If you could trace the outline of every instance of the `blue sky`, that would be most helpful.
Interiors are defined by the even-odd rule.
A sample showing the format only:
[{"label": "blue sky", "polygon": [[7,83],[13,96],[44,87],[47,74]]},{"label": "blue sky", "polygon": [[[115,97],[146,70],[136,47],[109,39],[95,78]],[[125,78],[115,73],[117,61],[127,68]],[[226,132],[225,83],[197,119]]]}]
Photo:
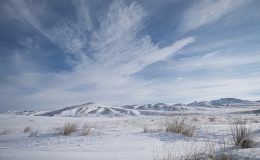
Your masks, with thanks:
[{"label": "blue sky", "polygon": [[107,104],[123,104],[164,102],[169,103],[181,102],[185,103],[194,101],[207,100],[225,97],[233,97],[254,100],[260,100],[260,1],[256,0],[153,0],[126,1],[114,0],[48,0],[44,1],[36,0],[2,0],[0,7],[0,88],[0,104],[1,110],[7,110],[40,109],[64,106],[92,101]]}]

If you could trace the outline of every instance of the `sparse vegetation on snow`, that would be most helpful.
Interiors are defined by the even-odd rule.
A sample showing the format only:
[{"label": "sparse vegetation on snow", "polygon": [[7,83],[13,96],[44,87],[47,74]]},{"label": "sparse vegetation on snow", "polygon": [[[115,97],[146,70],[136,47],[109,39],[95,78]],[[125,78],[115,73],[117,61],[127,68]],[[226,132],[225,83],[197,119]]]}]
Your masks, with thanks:
[{"label": "sparse vegetation on snow", "polygon": [[[154,108],[142,115],[133,115],[125,113],[125,116],[110,116],[115,114],[117,109],[97,110],[98,112],[93,111],[90,115],[75,117],[70,116],[82,111],[83,112],[90,108],[84,108],[80,105],[80,110],[68,108],[62,109],[62,113],[56,115],[43,116],[4,114],[0,114],[0,125],[3,133],[0,137],[0,144],[5,149],[0,149],[0,158],[13,160],[20,159],[35,159],[34,155],[48,159],[85,159],[87,156],[89,160],[95,159],[104,160],[116,159],[133,160],[197,160],[230,160],[247,159],[252,160],[260,158],[260,152],[259,139],[260,135],[259,128],[260,117],[243,111],[256,110],[257,106],[254,109],[242,107],[222,108],[205,107],[201,108],[192,106],[184,110],[174,111],[153,111]],[[129,113],[136,109],[127,106]],[[141,113],[143,109],[148,110],[149,107],[138,108]],[[157,114],[161,112],[171,112],[171,114]],[[162,109],[163,104],[159,104],[159,109]],[[126,110],[119,110],[123,112]]]},{"label": "sparse vegetation on snow", "polygon": [[168,119],[166,122],[166,132],[176,133],[186,135],[184,136],[192,137],[194,134],[195,130],[195,126],[190,123],[192,122],[188,122],[183,119],[180,120],[176,119]]}]

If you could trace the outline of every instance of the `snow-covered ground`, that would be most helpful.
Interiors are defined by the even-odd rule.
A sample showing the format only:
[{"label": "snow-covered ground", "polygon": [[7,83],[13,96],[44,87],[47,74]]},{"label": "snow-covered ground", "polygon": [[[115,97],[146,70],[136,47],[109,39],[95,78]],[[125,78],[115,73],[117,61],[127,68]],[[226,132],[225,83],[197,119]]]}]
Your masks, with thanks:
[{"label": "snow-covered ground", "polygon": [[[176,110],[169,116],[162,115],[150,116],[139,115],[111,116],[93,116],[87,117],[83,116],[75,117],[64,117],[64,115],[54,116],[37,116],[34,114],[27,115],[7,114],[0,114],[0,160],[10,159],[17,160],[54,159],[59,159],[64,160],[68,159],[101,160],[146,160],[161,159],[169,157],[176,159],[184,155],[201,152],[205,150],[209,150],[210,147],[217,151],[225,144],[226,150],[231,150],[233,154],[241,157],[241,159],[247,159],[244,157],[250,157],[253,159],[260,159],[260,147],[259,142],[260,138],[260,116],[256,114],[239,114],[241,112],[260,109],[257,105],[249,107],[222,107],[218,108],[212,107],[189,107],[183,110]],[[255,141],[258,142],[254,148],[244,149],[235,149],[232,141],[232,137],[230,132],[231,124],[235,120],[246,121],[246,126],[252,130]],[[189,137],[178,134],[169,133],[165,131],[165,123],[170,119],[185,119],[185,121],[195,125],[195,136]],[[62,127],[67,122],[75,122],[79,125],[77,131],[70,135],[66,136],[56,134],[56,128]],[[87,122],[92,128],[89,135],[83,136],[81,133],[82,125]],[[36,136],[29,137],[29,133],[23,133],[26,126],[32,127],[32,131],[39,130]]]}]

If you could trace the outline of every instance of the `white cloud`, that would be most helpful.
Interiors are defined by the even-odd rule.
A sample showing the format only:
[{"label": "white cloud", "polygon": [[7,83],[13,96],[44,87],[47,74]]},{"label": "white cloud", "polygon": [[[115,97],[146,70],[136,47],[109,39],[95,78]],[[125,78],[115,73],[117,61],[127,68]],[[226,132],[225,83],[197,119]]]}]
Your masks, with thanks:
[{"label": "white cloud", "polygon": [[49,29],[44,27],[36,16],[35,11],[28,8],[25,2],[21,1],[16,6],[20,11],[19,17],[21,16],[52,42],[69,54],[72,54],[78,56],[78,65],[77,67],[86,69],[91,68],[91,69],[96,68],[99,70],[103,68],[115,70],[115,66],[117,67],[118,73],[128,75],[135,73],[141,70],[146,66],[169,57],[171,55],[190,43],[194,42],[194,38],[190,37],[182,39],[165,48],[159,48],[156,44],[152,43],[149,35],[139,36],[139,34],[142,30],[143,24],[143,18],[145,17],[146,13],[139,4],[134,2],[127,6],[121,1],[117,1],[112,4],[107,14],[100,22],[100,29],[96,30],[92,30],[92,23],[88,11],[88,6],[82,1],[74,1],[77,8],[77,22],[65,22],[58,23]]},{"label": "white cloud", "polygon": [[154,84],[152,89],[158,91],[152,96],[158,99],[170,99],[173,101],[176,99],[180,99],[184,97],[186,102],[206,100],[217,99],[215,98],[231,97],[244,98],[246,97],[250,99],[257,100],[259,97],[259,95],[252,95],[249,93],[257,89],[259,90],[260,86],[257,82],[260,80],[260,76],[246,77],[231,77],[231,76],[215,78],[203,76],[203,77],[190,78],[186,78],[181,81],[173,83],[162,83],[155,85]]},{"label": "white cloud", "polygon": [[225,51],[222,51],[216,50],[218,51],[211,52],[201,57],[197,58],[187,58],[177,62],[173,62],[173,66],[171,68],[175,69],[184,70],[189,70],[189,71],[193,70],[206,69],[210,70],[211,69],[226,69],[229,67],[233,67],[237,66],[246,65],[259,64],[260,62],[260,57],[259,52],[248,54],[244,53],[244,54],[239,53],[228,55],[223,54],[222,52],[227,53],[229,52]]},{"label": "white cloud", "polygon": [[148,55],[137,57],[138,58],[134,60],[124,65],[123,64],[123,69],[127,68],[128,74],[132,74],[137,72],[141,70],[146,66],[158,61],[164,60],[165,59],[172,55],[174,53],[181,49],[190,43],[194,42],[195,39],[193,37],[189,37],[178,41],[171,45],[171,46],[163,48],[164,49],[159,49],[153,52]]},{"label": "white cloud", "polygon": [[[40,19],[35,15],[44,14],[44,11],[36,14],[37,10],[29,8],[25,2],[19,1],[12,1],[15,5],[17,13],[16,18],[31,25],[54,44],[64,51],[68,56],[73,55],[77,56],[76,62],[72,71],[58,74],[38,73],[33,72],[16,75],[9,78],[19,87],[6,87],[8,94],[16,95],[18,97],[15,102],[8,102],[14,105],[23,104],[37,106],[41,104],[45,104],[49,106],[55,104],[61,105],[82,102],[91,100],[93,101],[107,103],[128,103],[143,102],[148,100],[153,91],[149,87],[152,82],[135,79],[132,75],[140,71],[145,67],[156,62],[166,59],[187,45],[195,41],[194,37],[189,37],[179,40],[168,46],[161,48],[152,42],[150,36],[141,34],[143,27],[143,19],[147,13],[138,3],[132,3],[128,5],[121,1],[114,1],[107,13],[100,21],[100,27],[97,29],[92,27],[91,17],[89,16],[87,4],[77,5],[84,1],[76,1],[77,13],[77,21],[73,22],[67,21],[59,22],[48,29],[42,25]],[[26,88],[34,90],[29,94],[18,94]]]},{"label": "white cloud", "polygon": [[[16,8],[16,15],[19,20],[30,24],[55,45],[64,51],[68,56],[72,55],[78,58],[74,63],[72,71],[61,73],[43,73],[33,70],[28,70],[28,68],[37,68],[37,65],[30,65],[25,68],[21,68],[18,75],[9,76],[8,79],[9,84],[0,84],[3,89],[0,91],[2,104],[10,106],[34,106],[56,107],[58,104],[62,106],[89,101],[114,104],[137,103],[170,102],[200,100],[224,97],[248,97],[253,98],[258,96],[254,96],[247,94],[259,88],[259,73],[250,77],[206,77],[199,78],[195,76],[188,77],[180,74],[177,78],[170,77],[166,82],[154,80],[144,80],[135,78],[134,74],[141,71],[146,67],[154,63],[167,59],[172,55],[195,41],[195,37],[188,37],[178,40],[170,45],[163,48],[152,42],[150,36],[143,33],[143,21],[147,13],[138,3],[125,4],[121,1],[115,1],[110,7],[107,14],[100,20],[98,29],[94,27],[89,12],[87,1],[74,1],[77,12],[77,19],[74,23],[73,21],[59,22],[50,28],[45,28],[36,15],[40,14],[44,14],[44,10],[39,13],[20,1],[14,1]],[[199,4],[194,4],[186,13],[183,25],[186,31],[195,29],[203,25],[212,23],[228,13],[243,2],[239,1],[233,6],[234,1],[228,1],[200,1]],[[221,50],[217,50],[197,59],[195,58],[186,59],[171,66],[175,70],[185,71],[206,68],[210,69],[231,66],[258,63],[260,58],[257,54],[249,57],[245,56],[224,57],[220,56]],[[17,65],[30,63],[17,56]],[[16,101],[6,101],[9,95],[16,97]],[[206,46],[200,46],[196,50],[206,49]],[[26,90],[30,90],[30,93],[25,93]]]},{"label": "white cloud", "polygon": [[206,25],[214,22],[220,19],[224,16],[230,13],[241,6],[242,6],[249,1],[243,0],[203,0],[199,1],[194,1],[194,3],[186,10],[185,11],[183,15],[183,19],[180,26],[180,30],[183,31],[190,31],[198,28],[204,25]]}]

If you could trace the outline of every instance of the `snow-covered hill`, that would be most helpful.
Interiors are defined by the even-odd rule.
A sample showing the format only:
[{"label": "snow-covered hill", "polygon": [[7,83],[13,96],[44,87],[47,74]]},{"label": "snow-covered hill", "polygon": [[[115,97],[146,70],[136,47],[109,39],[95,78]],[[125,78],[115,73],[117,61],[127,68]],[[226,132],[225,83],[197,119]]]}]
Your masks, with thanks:
[{"label": "snow-covered hill", "polygon": [[211,105],[209,101],[203,101],[199,102],[195,101],[195,102],[187,104],[187,106],[194,107],[194,106],[197,107],[213,107],[213,105]]},{"label": "snow-covered hill", "polygon": [[260,106],[260,102],[254,101],[244,100],[233,98],[220,98],[222,99],[207,101],[195,102],[187,104],[188,105],[179,103],[171,105],[163,103],[152,104],[136,105],[138,104],[132,105],[128,105],[116,106],[97,104],[92,102],[86,103],[80,105],[76,105],[58,109],[53,109],[46,111],[42,111],[38,112],[34,111],[25,111],[21,112],[13,111],[6,112],[6,113],[13,114],[27,115],[48,116],[57,116],[78,117],[82,117],[84,116],[89,117],[108,116],[106,117],[126,116],[149,115],[164,116],[176,114],[176,111],[193,110],[199,110],[203,107],[204,109],[209,108],[214,109],[212,108],[227,107],[237,107]]},{"label": "snow-covered hill", "polygon": [[222,98],[220,99],[208,101],[196,102],[194,102],[186,105],[188,106],[192,106],[207,107],[215,107],[232,106],[240,106],[238,107],[245,106],[260,106],[260,103],[256,101],[243,100],[234,98]]},{"label": "snow-covered hill", "polygon": [[29,115],[36,114],[36,111],[8,111],[3,113],[10,114],[23,115]]},{"label": "snow-covered hill", "polygon": [[133,116],[140,115],[170,115],[173,111],[177,111],[186,109],[185,107],[177,105],[169,105],[162,103],[155,104],[137,105],[112,106],[97,104],[96,104],[92,102],[88,103],[57,109],[46,111],[42,111],[35,114],[35,115],[40,116],[69,116],[73,117],[90,116],[96,117],[97,116],[106,116],[110,117],[119,116],[124,116],[129,115]]}]

